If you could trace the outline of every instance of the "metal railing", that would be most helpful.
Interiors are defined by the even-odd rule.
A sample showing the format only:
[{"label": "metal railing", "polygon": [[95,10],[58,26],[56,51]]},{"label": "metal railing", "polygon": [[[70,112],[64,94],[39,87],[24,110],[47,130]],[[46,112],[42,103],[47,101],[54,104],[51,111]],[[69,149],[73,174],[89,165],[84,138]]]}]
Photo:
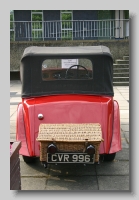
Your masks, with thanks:
[{"label": "metal railing", "polygon": [[124,19],[120,20],[88,20],[60,21],[16,21],[10,22],[10,40],[17,41],[21,41],[32,40],[30,41],[39,40],[82,40],[89,39],[87,40],[100,39],[105,39],[124,38],[128,38],[129,36],[129,20]]}]

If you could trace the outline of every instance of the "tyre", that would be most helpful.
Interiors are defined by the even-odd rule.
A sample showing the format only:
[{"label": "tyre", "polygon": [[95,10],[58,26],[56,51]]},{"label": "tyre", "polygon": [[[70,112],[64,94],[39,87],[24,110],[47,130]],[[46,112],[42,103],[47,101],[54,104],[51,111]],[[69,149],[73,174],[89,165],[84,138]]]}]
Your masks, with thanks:
[{"label": "tyre", "polygon": [[115,159],[116,153],[111,153],[113,154],[105,154],[104,157],[104,161],[109,161],[107,162],[112,161]]},{"label": "tyre", "polygon": [[29,163],[34,163],[35,159],[35,157],[22,156],[24,161],[24,162]]}]

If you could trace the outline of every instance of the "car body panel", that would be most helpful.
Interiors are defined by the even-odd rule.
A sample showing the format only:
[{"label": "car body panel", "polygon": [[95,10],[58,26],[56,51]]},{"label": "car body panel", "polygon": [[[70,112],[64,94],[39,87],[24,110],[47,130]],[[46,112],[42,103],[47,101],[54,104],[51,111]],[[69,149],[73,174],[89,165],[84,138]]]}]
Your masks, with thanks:
[{"label": "car body panel", "polygon": [[19,151],[20,154],[23,155],[30,156],[30,154],[28,148],[28,144],[26,136],[27,135],[24,118],[23,109],[23,105],[24,104],[20,103],[17,108],[17,114],[16,129],[16,139],[17,141],[21,141],[22,143],[21,142],[21,147]]},{"label": "car body panel", "polygon": [[[39,125],[42,123],[96,123],[100,123],[102,128],[102,136],[104,140],[100,146],[100,154],[106,154],[110,153],[115,152],[120,149],[119,134],[119,127],[117,127],[119,120],[117,103],[115,102],[113,106],[113,98],[105,96],[81,95],[51,95],[53,96],[39,97],[28,99],[24,99],[22,103],[24,111],[21,111],[21,104],[19,107],[19,112],[24,113],[24,118],[25,128],[26,134],[20,133],[19,131],[23,125],[22,121],[18,120],[18,139],[22,139],[22,135],[26,135],[27,144],[30,156],[39,156],[40,150],[40,146],[36,139],[38,135],[39,129]],[[21,146],[21,153],[24,155],[28,155],[28,153]],[[38,114],[43,114],[44,118],[42,120],[38,119]],[[114,119],[114,123],[115,131],[113,131],[113,117]],[[23,143],[25,145],[25,137]],[[114,108],[116,113],[114,115]],[[114,137],[113,135],[114,132]]]},{"label": "car body panel", "polygon": [[109,154],[120,151],[122,149],[121,145],[121,141],[120,126],[120,112],[118,103],[115,99],[114,102],[114,116],[113,129],[113,133],[111,147],[109,153]]}]

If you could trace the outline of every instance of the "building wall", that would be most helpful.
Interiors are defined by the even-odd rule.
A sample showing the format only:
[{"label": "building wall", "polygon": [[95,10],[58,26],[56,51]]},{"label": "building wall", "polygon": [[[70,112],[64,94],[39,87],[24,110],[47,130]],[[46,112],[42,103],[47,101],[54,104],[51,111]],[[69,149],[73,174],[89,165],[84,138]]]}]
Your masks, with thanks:
[{"label": "building wall", "polygon": [[[72,27],[68,34],[66,32],[68,30],[64,30],[64,36],[60,33],[62,32],[60,20],[60,10],[43,10],[43,20],[48,23],[43,24],[41,28],[42,28],[42,34],[39,40],[51,41],[52,40],[60,40],[64,38],[65,39],[80,40],[84,39],[85,40],[98,40],[115,39],[115,35],[116,34],[118,34],[117,38],[125,38],[125,34],[123,31],[125,32],[125,24],[124,25],[122,21],[120,26],[122,27],[120,30],[122,33],[122,35],[119,35],[119,30],[119,29],[112,28],[119,25],[115,25],[115,21],[106,21],[104,20],[110,19],[114,20],[115,16],[115,10],[72,10],[74,23],[73,22]],[[31,15],[31,10],[15,10],[14,13],[14,21],[18,21],[17,23],[15,22],[15,41],[31,41],[33,36],[32,30]],[[127,17],[128,12],[122,12],[127,14],[123,14],[123,19],[125,16]],[[96,20],[102,20],[104,21],[99,21],[96,23],[91,22]],[[79,21],[83,20],[83,23],[78,22],[79,19]],[[69,36],[65,36],[65,32],[66,33]],[[98,34],[98,27],[99,29],[99,37]],[[53,21],[57,21],[54,24]],[[39,38],[35,38],[36,41]],[[119,23],[118,20],[117,23]],[[23,22],[25,21],[26,23]],[[68,37],[70,38],[65,38]]]},{"label": "building wall", "polygon": [[19,71],[20,69],[20,60],[22,55],[25,48],[29,46],[91,46],[103,45],[109,47],[113,57],[114,61],[116,60],[114,59],[119,59],[123,57],[124,56],[129,55],[129,40],[110,40],[106,41],[92,40],[87,40],[69,41],[64,41],[58,40],[60,41],[52,41],[32,42],[27,41],[17,42],[11,42],[10,45],[10,71]]},{"label": "building wall", "polygon": [[[96,10],[73,10],[73,20],[98,20],[98,11]],[[93,23],[92,25],[91,22],[87,22],[89,23],[84,23],[84,28],[83,25],[81,25],[80,30],[82,30],[80,37],[78,35],[78,39],[75,34],[75,33],[77,29],[74,24],[73,31],[73,41],[74,39],[78,40],[76,39],[81,40],[83,37],[83,33],[84,35],[86,34],[86,30],[88,30],[90,29],[90,34],[89,31],[88,31],[88,35],[92,36],[91,35],[91,30],[93,30],[95,28]],[[91,40],[92,38],[88,36],[89,37],[84,37],[85,40]],[[93,39],[95,40],[98,38],[93,35],[94,36]]]},{"label": "building wall", "polygon": [[[31,10],[15,10],[14,13],[14,21],[31,21]],[[26,32],[26,25],[23,23],[16,23],[15,36],[15,40],[18,41],[23,40],[21,41],[26,40],[24,41],[28,40],[25,38]],[[31,27],[30,27],[30,31],[31,31]],[[29,25],[30,26],[30,23]]]},{"label": "building wall", "polygon": [[14,10],[14,21],[31,21],[31,10]]},{"label": "building wall", "polygon": [[44,21],[51,21],[56,20],[60,20],[60,10],[43,10],[43,17]]},{"label": "building wall", "polygon": [[97,20],[98,18],[98,13],[97,15],[98,11],[96,10],[73,10],[73,20]]},{"label": "building wall", "polygon": [[[14,21],[18,21],[18,23],[16,23],[15,37],[15,41],[23,41],[32,40],[31,27],[31,23],[29,23],[31,20],[31,10],[15,10],[14,13]],[[55,40],[55,39],[52,34],[51,36],[49,33],[49,29],[51,29],[51,33],[58,32],[56,33],[60,33],[61,31],[61,25],[57,23],[57,27],[53,27],[53,25],[49,25],[49,21],[60,21],[60,10],[43,10],[43,20],[48,22],[46,25],[45,23],[43,28],[45,37],[44,40]],[[95,25],[91,22],[86,23],[85,21],[83,26],[83,23],[79,28],[79,24],[74,24],[73,27],[73,40],[81,40],[83,37],[85,40],[89,40],[92,39],[91,34],[91,30],[92,30],[96,29]],[[98,20],[98,10],[73,10],[72,12],[73,16],[72,20]],[[28,21],[28,23],[19,23],[19,21]],[[58,40],[61,40],[61,35],[58,35]],[[93,40],[97,40],[98,38],[94,36],[93,39]],[[80,34],[77,38],[76,34],[79,33],[80,31]],[[86,30],[87,32],[87,37],[86,34]],[[27,39],[26,36],[26,35],[28,35]],[[90,30],[90,34],[89,32],[88,30]]]}]

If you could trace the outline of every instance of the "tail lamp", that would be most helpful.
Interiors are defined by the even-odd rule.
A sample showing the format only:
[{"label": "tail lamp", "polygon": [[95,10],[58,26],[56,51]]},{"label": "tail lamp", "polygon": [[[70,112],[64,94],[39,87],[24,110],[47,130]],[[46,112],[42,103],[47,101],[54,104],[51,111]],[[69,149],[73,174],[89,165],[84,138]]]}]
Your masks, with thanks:
[{"label": "tail lamp", "polygon": [[89,145],[88,147],[87,145],[86,152],[89,154],[95,154],[95,147],[93,145]]},{"label": "tail lamp", "polygon": [[51,154],[55,154],[57,151],[57,149],[56,145],[52,144],[50,144],[49,146],[48,144],[47,152]]}]

